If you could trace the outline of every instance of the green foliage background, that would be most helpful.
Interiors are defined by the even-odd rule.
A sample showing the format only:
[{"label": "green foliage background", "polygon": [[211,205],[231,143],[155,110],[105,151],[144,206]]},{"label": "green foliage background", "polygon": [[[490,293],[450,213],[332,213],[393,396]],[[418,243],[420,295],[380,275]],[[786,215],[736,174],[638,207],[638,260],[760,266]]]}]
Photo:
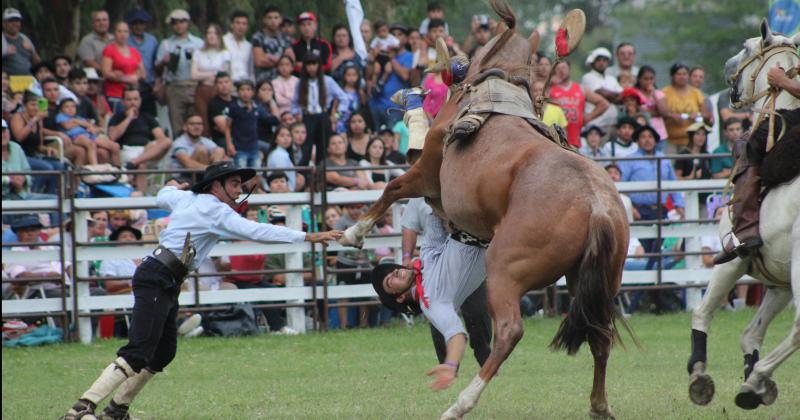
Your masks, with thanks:
[{"label": "green foliage background", "polygon": [[[612,47],[623,40],[646,45],[639,48],[639,63],[654,64],[659,71],[659,81],[663,84],[667,81],[665,71],[672,62],[680,60],[692,65],[700,65],[707,69],[707,91],[723,88],[722,71],[725,60],[739,50],[744,39],[758,35],[758,23],[767,13],[769,0],[562,0],[557,2],[542,0],[509,0],[520,18],[519,30],[527,35],[536,25],[573,8],[581,8],[587,14],[587,35],[574,59],[573,71],[579,76],[584,70],[582,63],[589,50],[598,46]],[[4,0],[4,7],[18,7],[25,16],[23,31],[34,39],[46,58],[63,51],[74,54],[79,38],[90,30],[90,10],[107,9],[113,20],[121,19],[126,11],[140,6],[154,17],[153,33],[161,37],[169,31],[164,20],[171,9],[186,8],[193,17],[196,33],[209,22],[227,23],[229,14],[238,8],[257,17],[269,1],[255,0]],[[390,22],[399,21],[415,27],[425,16],[427,0],[361,0],[366,16],[372,20],[384,19]],[[339,22],[346,22],[343,0],[295,0],[290,1],[273,1],[290,17],[306,10],[315,11],[320,19],[321,34],[329,38],[331,26]],[[471,15],[492,13],[486,0],[441,0],[452,34],[459,41],[464,39],[469,30]],[[547,50],[551,43],[552,31],[546,30],[542,49]],[[251,32],[258,28],[258,19],[252,19]]]}]

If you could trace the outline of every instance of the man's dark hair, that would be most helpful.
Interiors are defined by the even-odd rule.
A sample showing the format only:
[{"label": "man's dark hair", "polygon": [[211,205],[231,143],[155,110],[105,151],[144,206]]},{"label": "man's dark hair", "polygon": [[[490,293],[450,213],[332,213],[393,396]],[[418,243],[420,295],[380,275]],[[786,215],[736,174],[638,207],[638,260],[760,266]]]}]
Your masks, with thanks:
[{"label": "man's dark hair", "polygon": [[249,20],[249,15],[245,12],[241,10],[237,9],[232,12],[230,16],[230,21],[232,24],[234,20],[238,18],[244,18]]},{"label": "man's dark hair", "polygon": [[231,77],[229,73],[224,71],[220,71],[216,73],[215,78],[215,83],[220,79],[225,78],[229,78]]},{"label": "man's dark hair", "polygon": [[192,113],[188,114],[184,120],[184,124],[191,118],[198,117],[202,119],[202,117],[199,113],[195,112],[190,112]]},{"label": "man's dark hair", "polygon": [[71,65],[72,65],[72,59],[68,56],[64,54],[61,54],[54,56],[52,60],[52,61],[54,65],[56,61],[60,59],[64,59],[65,60]]},{"label": "man's dark hair", "polygon": [[282,14],[280,9],[277,5],[269,4],[271,5],[267,5],[262,14],[262,17],[270,13],[277,12],[275,13]]},{"label": "man's dark hair", "polygon": [[267,180],[267,184],[269,185],[274,180],[283,178],[284,179],[288,182],[289,180],[288,176],[285,172],[281,171],[274,171],[268,175]]},{"label": "man's dark hair", "polygon": [[52,77],[48,77],[41,81],[41,88],[44,89],[45,85],[52,83],[59,84],[58,80]]},{"label": "man's dark hair", "polygon": [[728,127],[734,124],[742,124],[742,120],[736,117],[730,117],[724,121],[723,124],[723,130],[727,130]]},{"label": "man's dark hair", "polygon": [[55,70],[52,62],[48,61],[40,61],[40,62],[31,66],[30,73],[35,76],[42,67],[47,68],[51,73],[55,74]]},{"label": "man's dark hair", "polygon": [[620,49],[624,47],[629,46],[633,47],[635,52],[635,47],[632,43],[628,42],[621,42],[623,43],[618,44],[615,50],[615,52],[619,52]]},{"label": "man's dark hair", "polygon": [[428,29],[429,33],[432,29],[440,27],[445,27],[445,21],[441,19],[430,19],[428,27]]},{"label": "man's dark hair", "polygon": [[442,6],[441,5],[438,1],[429,1],[427,7],[427,12],[430,12],[439,10],[443,10]]},{"label": "man's dark hair", "polygon": [[84,70],[80,68],[72,68],[68,74],[67,78],[69,82],[71,82],[82,79],[86,79],[88,77],[87,76]]},{"label": "man's dark hair", "polygon": [[689,74],[690,76],[696,72],[697,71],[701,71],[705,72],[704,68],[700,66],[694,66],[689,70]]},{"label": "man's dark hair", "polygon": [[34,101],[36,101],[41,97],[36,94],[30,91],[26,90],[23,94],[22,101],[23,105],[24,104]]},{"label": "man's dark hair", "polygon": [[622,173],[621,169],[618,165],[614,163],[609,163],[611,164],[607,164],[604,168],[606,171],[613,168],[614,170],[615,168],[618,172]]},{"label": "man's dark hair", "polygon": [[290,132],[295,128],[301,126],[305,128],[306,126],[303,122],[299,121],[294,123],[289,126]]},{"label": "man's dark hair", "polygon": [[380,28],[387,25],[386,21],[382,20],[378,19],[380,20],[375,21],[373,25],[373,28],[376,33],[377,33]]},{"label": "man's dark hair", "polygon": [[123,92],[123,98],[126,96],[124,95],[130,92],[135,92],[139,93],[139,90],[137,86],[128,84],[125,88]]},{"label": "man's dark hair", "polygon": [[245,79],[236,83],[236,88],[237,90],[244,86],[248,86],[252,89],[255,89],[255,86],[253,82],[247,79]]}]

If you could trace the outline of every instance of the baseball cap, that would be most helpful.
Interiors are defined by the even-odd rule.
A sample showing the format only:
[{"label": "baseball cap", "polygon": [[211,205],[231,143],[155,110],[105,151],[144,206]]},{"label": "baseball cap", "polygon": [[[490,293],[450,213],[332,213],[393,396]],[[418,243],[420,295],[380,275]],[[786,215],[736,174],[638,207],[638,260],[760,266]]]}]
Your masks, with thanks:
[{"label": "baseball cap", "polygon": [[317,19],[316,17],[312,12],[309,11],[301,13],[297,18],[295,22],[300,23],[307,20],[315,21],[316,23]]},{"label": "baseball cap", "polygon": [[610,51],[602,46],[591,51],[589,55],[586,60],[586,66],[590,65],[596,61],[600,57],[604,57],[611,61],[612,55]]},{"label": "baseball cap", "polygon": [[125,15],[124,19],[127,23],[131,24],[137,22],[151,23],[152,19],[150,15],[144,10],[140,9],[136,9],[129,12]]},{"label": "baseball cap", "polygon": [[3,20],[5,21],[7,20],[20,19],[21,21],[22,17],[20,11],[14,8],[6,8],[3,13]]},{"label": "baseball cap", "polygon": [[187,21],[191,19],[189,14],[186,10],[182,9],[175,9],[170,12],[170,13],[166,19],[167,24],[171,23],[171,21],[176,20],[187,20]]}]

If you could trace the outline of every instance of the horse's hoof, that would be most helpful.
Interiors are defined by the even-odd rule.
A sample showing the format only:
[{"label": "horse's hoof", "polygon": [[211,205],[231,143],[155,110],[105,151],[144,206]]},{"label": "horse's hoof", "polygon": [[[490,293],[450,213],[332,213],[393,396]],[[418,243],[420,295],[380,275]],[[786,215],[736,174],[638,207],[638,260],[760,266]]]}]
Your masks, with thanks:
[{"label": "horse's hoof", "polygon": [[778,388],[776,383],[772,379],[768,378],[764,381],[765,391],[761,396],[763,404],[768,406],[772,404],[777,400],[778,394]]},{"label": "horse's hoof", "polygon": [[754,388],[747,384],[743,384],[735,398],[735,404],[739,407],[746,410],[752,410],[758,408],[758,406],[764,403],[762,396],[758,394]]},{"label": "horse's hoof", "polygon": [[448,409],[446,412],[441,415],[440,420],[460,420],[464,417],[460,416],[459,416],[454,413],[453,413],[451,409]]},{"label": "horse's hoof", "polygon": [[589,413],[589,417],[594,420],[597,419],[606,419],[615,420],[615,418],[612,412],[608,409],[601,411],[597,411],[593,409],[590,409]]},{"label": "horse's hoof", "polygon": [[715,393],[715,387],[714,382],[710,375],[703,373],[695,373],[690,376],[689,387],[689,395],[692,402],[698,405],[706,405],[710,403]]}]

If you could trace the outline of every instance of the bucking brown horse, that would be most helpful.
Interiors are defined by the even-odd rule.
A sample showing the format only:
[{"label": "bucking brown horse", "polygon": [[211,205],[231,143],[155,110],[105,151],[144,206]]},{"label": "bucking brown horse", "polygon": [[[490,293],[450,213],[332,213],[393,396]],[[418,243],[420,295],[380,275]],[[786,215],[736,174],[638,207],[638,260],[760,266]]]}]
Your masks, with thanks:
[{"label": "bucking brown horse", "polygon": [[495,330],[492,352],[479,373],[441,418],[460,418],[475,406],[481,393],[522,337],[523,330],[519,304],[521,296],[531,290],[544,288],[564,276],[573,299],[568,313],[551,344],[552,349],[564,349],[571,355],[576,353],[583,342],[588,342],[594,359],[594,376],[590,414],[594,417],[612,417],[605,390],[606,367],[612,344],[620,338],[615,325],[617,311],[612,301],[619,289],[629,237],[626,213],[613,182],[600,165],[560,146],[541,134],[524,118],[493,113],[476,133],[466,140],[444,145],[446,133],[453,122],[465,93],[464,87],[484,78],[488,71],[501,74],[509,80],[530,81],[531,54],[538,48],[538,34],[527,39],[515,32],[516,16],[506,3],[496,0],[491,5],[507,26],[506,30],[492,39],[472,60],[465,81],[451,90],[451,96],[434,121],[426,137],[422,155],[406,174],[389,183],[381,197],[359,223],[348,232],[350,244],[359,244],[368,228],[397,200],[424,196],[435,210],[460,229],[481,239],[491,241],[486,254],[488,302]]}]

